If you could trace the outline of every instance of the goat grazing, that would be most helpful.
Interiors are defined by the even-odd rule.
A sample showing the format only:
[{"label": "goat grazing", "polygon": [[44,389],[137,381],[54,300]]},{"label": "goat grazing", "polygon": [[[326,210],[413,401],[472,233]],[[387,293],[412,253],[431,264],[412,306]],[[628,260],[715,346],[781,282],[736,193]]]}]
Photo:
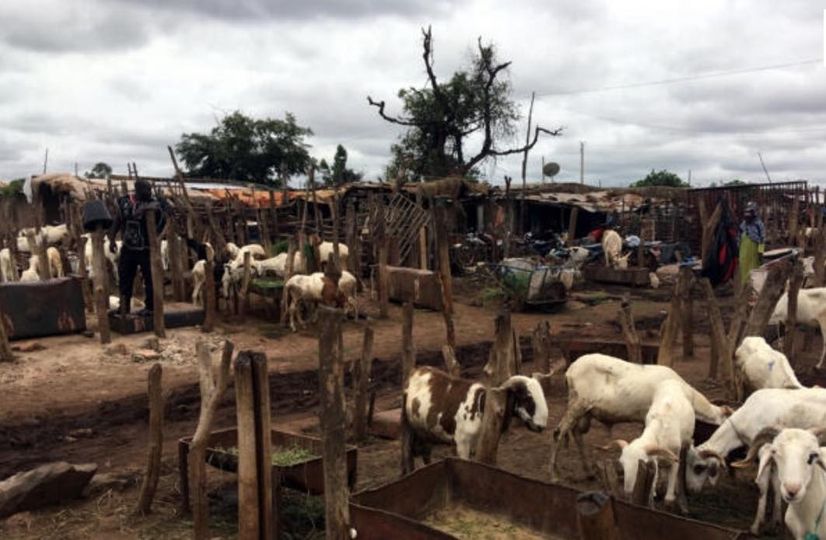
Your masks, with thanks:
[{"label": "goat grazing", "polygon": [[[427,464],[430,460],[429,443],[455,444],[456,453],[460,458],[469,459],[473,456],[480,433],[487,389],[483,384],[452,376],[435,368],[426,366],[414,369],[409,377],[403,393],[402,429],[407,430],[410,436],[406,438],[411,447],[411,457],[415,448]],[[507,391],[506,410],[504,414],[503,431],[508,428],[511,418],[515,416],[521,419],[529,430],[539,432],[547,426],[548,409],[542,388],[536,379],[515,374],[499,387]],[[406,469],[413,464],[404,464]]]},{"label": "goat grazing", "polygon": [[738,371],[739,383],[743,390],[743,397],[754,391],[765,388],[803,388],[784,354],[773,349],[762,337],[750,336],[745,338],[735,353],[735,364]]},{"label": "goat grazing", "polygon": [[[622,450],[619,460],[624,472],[624,491],[629,498],[633,492],[636,481],[639,461],[648,462],[657,457],[665,457],[672,462],[665,499],[667,505],[676,501],[676,488],[679,468],[678,464],[679,456],[683,443],[691,443],[694,430],[695,414],[691,403],[685,394],[684,383],[674,379],[667,379],[660,383],[654,393],[651,406],[645,418],[645,429],[638,438],[629,443],[623,440],[615,440]],[[654,459],[655,473],[655,487],[658,468],[656,458]]]},{"label": "goat grazing", "polygon": [[225,247],[225,249],[230,261],[239,261],[243,264],[244,253],[250,252],[252,259],[260,259],[266,257],[266,252],[260,244],[248,244],[239,248],[234,242],[228,242]]},{"label": "goat grazing", "polygon": [[[826,425],[826,389],[814,388],[804,389],[764,389],[755,391],[711,436],[708,440],[695,448],[690,449],[687,456],[686,479],[687,490],[692,493],[699,493],[705,485],[715,486],[719,478],[719,471],[725,464],[725,458],[731,452],[740,447],[751,445],[759,432],[767,427],[785,427],[807,429]],[[764,519],[765,500],[768,488],[768,483],[761,485],[761,499],[752,529],[755,533]]]},{"label": "goat grazing", "polygon": [[609,229],[604,232],[601,241],[605,262],[607,267],[619,269],[626,269],[628,266],[628,260],[630,253],[623,256],[621,254],[623,243],[621,236],[615,231]]},{"label": "goat grazing", "polygon": [[821,447],[826,444],[826,431],[822,427],[811,429],[787,428],[779,431],[772,427],[764,429],[755,437],[745,460],[732,464],[737,467],[746,465],[759,455],[760,461],[756,482],[760,483],[768,468],[774,469],[767,473],[777,477],[773,482],[777,487],[776,496],[781,496],[788,505],[784,519],[787,527],[796,540],[806,540],[826,537],[826,521],[822,520],[826,501],[826,455]]},{"label": "goat grazing", "polygon": [[566,371],[566,379],[569,395],[567,409],[554,433],[554,442],[551,455],[551,476],[557,479],[556,460],[560,442],[572,435],[578,447],[583,465],[590,474],[596,468],[586,454],[582,436],[590,429],[590,420],[595,419],[609,426],[623,422],[644,422],[658,387],[664,380],[675,380],[679,382],[685,395],[692,403],[696,417],[719,426],[731,412],[731,408],[715,406],[687,383],[670,367],[655,365],[639,365],[602,354],[588,354],[578,358]]},{"label": "goat grazing", "polygon": [[[798,294],[797,311],[797,322],[815,328],[819,328],[823,337],[823,344],[820,359],[815,369],[821,369],[826,359],[826,287],[808,289],[801,289]],[[784,292],[780,298],[769,320],[769,324],[786,323],[788,311],[788,292]]]},{"label": "goat grazing", "polygon": [[296,321],[303,326],[305,322],[301,316],[300,311],[301,304],[305,303],[313,306],[320,303],[337,307],[343,307],[349,301],[341,289],[341,281],[346,280],[345,275],[353,276],[347,272],[343,272],[338,284],[334,283],[323,273],[318,272],[308,275],[297,274],[288,279],[284,286],[286,296],[290,327],[294,333],[297,329]]}]

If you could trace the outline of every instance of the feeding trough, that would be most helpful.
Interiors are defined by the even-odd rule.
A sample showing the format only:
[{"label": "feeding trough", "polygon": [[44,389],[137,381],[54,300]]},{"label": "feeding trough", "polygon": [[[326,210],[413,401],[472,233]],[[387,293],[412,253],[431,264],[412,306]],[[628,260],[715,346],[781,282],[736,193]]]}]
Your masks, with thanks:
[{"label": "feeding trough", "polygon": [[[577,518],[577,497],[582,493],[575,489],[525,478],[476,462],[450,458],[416,470],[413,474],[379,488],[360,492],[351,498],[350,510],[351,520],[360,540],[375,540],[392,538],[396,540],[438,540],[487,537],[492,538],[540,538],[556,540],[572,540],[581,538]],[[742,532],[653,510],[617,500],[610,501],[619,540],[696,540],[731,540],[748,538]]]},{"label": "feeding trough", "polygon": [[[164,324],[167,329],[199,325],[203,323],[204,317],[204,309],[191,304],[179,302],[165,302],[164,307]],[[122,335],[153,331],[154,327],[154,322],[152,314],[140,315],[134,312],[124,316],[115,311],[108,312],[109,323],[112,330]]]},{"label": "feeding trough", "polygon": [[[272,462],[272,472],[279,475],[281,479],[281,486],[314,495],[324,494],[324,482],[321,438],[272,429],[271,434],[271,442],[273,451]],[[238,469],[238,457],[233,449],[237,448],[238,437],[236,427],[214,431],[210,434],[207,444],[206,462],[210,465],[227,472],[235,473]],[[192,437],[187,437],[179,439],[179,469],[182,486],[187,486],[188,455]],[[346,454],[347,458],[348,484],[351,488],[355,485],[357,476],[357,447],[348,445]],[[183,488],[184,504],[189,507],[188,488]]]},{"label": "feeding trough", "polygon": [[603,266],[599,264],[594,264],[583,267],[583,276],[590,281],[641,287],[650,285],[649,268],[635,267],[623,269],[617,269]]}]

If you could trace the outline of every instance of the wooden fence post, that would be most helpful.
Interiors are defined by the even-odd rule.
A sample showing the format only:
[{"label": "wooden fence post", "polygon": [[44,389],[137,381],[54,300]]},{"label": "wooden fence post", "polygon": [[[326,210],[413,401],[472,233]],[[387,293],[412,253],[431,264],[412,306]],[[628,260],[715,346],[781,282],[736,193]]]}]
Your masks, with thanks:
[{"label": "wooden fence post", "polygon": [[105,264],[103,238],[103,230],[99,225],[91,234],[93,251],[94,287],[95,306],[97,311],[98,329],[100,336],[100,343],[107,344],[111,342],[111,337],[108,316],[108,298],[105,292],[105,286],[104,281],[107,275],[105,268]]},{"label": "wooden fence post", "polygon": [[378,278],[377,280],[380,317],[385,319],[388,315],[389,291],[389,277],[387,268],[389,255],[389,237],[387,229],[386,208],[379,197],[377,208],[378,224],[377,222],[375,238],[378,245]]},{"label": "wooden fence post", "polygon": [[439,275],[440,275],[443,301],[443,315],[445,320],[446,330],[446,341],[455,351],[456,347],[456,339],[453,315],[452,275],[450,267],[449,246],[449,241],[447,231],[445,214],[447,210],[441,205],[436,205],[433,215],[434,217],[435,235],[437,247]]},{"label": "wooden fence post", "polygon": [[787,300],[787,316],[784,340],[784,353],[791,362],[795,356],[797,329],[797,313],[798,297],[803,279],[803,262],[797,257],[793,264],[792,276],[789,280],[789,286]]},{"label": "wooden fence post", "polygon": [[683,340],[683,360],[694,356],[693,293],[695,282],[694,274],[690,268],[685,267],[679,271],[684,274],[683,287],[681,291],[681,327]]},{"label": "wooden fence post", "polygon": [[502,428],[505,418],[508,390],[503,388],[490,386],[486,389],[484,409],[478,442],[476,448],[475,459],[480,462],[495,465],[497,458],[498,446],[502,433]]},{"label": "wooden fence post", "polygon": [[245,251],[243,255],[243,273],[240,293],[241,297],[240,308],[240,313],[243,317],[249,309],[249,290],[251,278],[251,254],[249,251]]},{"label": "wooden fence post", "polygon": [[136,511],[137,515],[146,515],[150,513],[160,474],[161,462],[163,450],[163,422],[164,400],[162,390],[162,367],[160,363],[156,363],[149,369],[148,380],[149,427],[149,441],[146,473],[143,480]]},{"label": "wooden fence post", "polygon": [[511,324],[511,317],[509,311],[502,311],[497,316],[495,320],[495,335],[494,342],[489,353],[489,359],[483,370],[486,380],[486,384],[489,388],[501,385],[507,379],[514,374],[513,367],[515,363],[513,345],[513,336]]},{"label": "wooden fence post", "polygon": [[[771,265],[766,280],[755,305],[748,319],[745,336],[761,336],[780,297],[784,291],[785,285],[792,268],[790,261],[783,261]],[[740,343],[734,343],[735,348]]]},{"label": "wooden fence post", "polygon": [[235,365],[235,392],[236,396],[238,468],[237,472],[238,480],[238,536],[240,540],[258,540],[260,536],[259,521],[260,513],[259,508],[258,471],[256,444],[255,407],[251,357],[243,352],[238,355]]},{"label": "wooden fence post", "polygon": [[402,344],[402,387],[404,388],[408,378],[415,367],[416,359],[416,354],[413,340],[414,308],[412,302],[406,302],[403,306]]},{"label": "wooden fence post", "polygon": [[576,501],[577,522],[580,540],[619,540],[620,537],[616,527],[612,499],[603,493],[599,492],[585,492],[577,496]]},{"label": "wooden fence post", "polygon": [[633,363],[642,364],[642,352],[640,339],[636,330],[629,298],[625,296],[622,301],[618,316],[622,330],[628,353],[628,361]]},{"label": "wooden fence post", "polygon": [[456,358],[454,349],[449,345],[445,344],[442,348],[442,356],[445,363],[446,371],[452,376],[457,377],[461,377],[461,367]]},{"label": "wooden fence post", "polygon": [[228,387],[230,366],[234,345],[229,341],[225,341],[220,364],[217,372],[213,373],[212,360],[209,347],[205,341],[199,341],[196,346],[199,369],[199,382],[201,398],[201,406],[198,424],[191,443],[188,459],[189,476],[188,481],[189,490],[194,500],[192,505],[193,515],[193,531],[195,540],[207,540],[208,536],[208,505],[206,485],[206,449],[214,417],[222,397]]},{"label": "wooden fence post", "polygon": [[344,404],[343,377],[344,373],[343,344],[341,330],[343,315],[341,310],[321,305],[319,309],[319,371],[320,393],[320,423],[323,435],[323,455],[326,539],[334,540],[342,540],[348,537],[350,518],[349,514],[346,451],[346,422]]},{"label": "wooden fence post", "polygon": [[203,332],[213,332],[216,317],[217,303],[214,273],[214,251],[207,247],[207,257],[205,261],[204,301],[204,321],[202,327]]},{"label": "wooden fence post", "polygon": [[5,318],[2,307],[0,305],[0,362],[12,362],[15,358],[9,343],[7,330],[5,323]]},{"label": "wooden fence post", "polygon": [[86,307],[86,311],[92,311],[94,306],[94,298],[92,289],[88,274],[86,262],[85,252],[87,241],[90,239],[86,236],[81,236],[78,240],[77,248],[78,258],[78,274],[80,278],[85,307]]},{"label": "wooden fence post", "polygon": [[690,274],[687,275],[683,270],[691,271],[687,269],[684,269],[679,272],[677,281],[672,294],[670,305],[667,316],[661,328],[660,344],[657,359],[657,364],[672,367],[674,363],[672,352],[672,348],[675,342],[679,330],[682,317],[682,309],[681,302],[684,290],[688,285],[685,280],[690,279]]},{"label": "wooden fence post", "polygon": [[550,323],[546,320],[538,322],[531,335],[532,355],[535,370],[545,374],[549,373],[551,369],[550,354],[550,345],[551,341],[550,332]]},{"label": "wooden fence post", "polygon": [[152,209],[148,209],[146,214],[147,220],[147,229],[150,253],[151,278],[153,290],[153,327],[155,335],[160,338],[166,338],[165,330],[164,309],[163,303],[164,297],[164,282],[163,269],[161,261],[160,250],[156,225],[156,212]]},{"label": "wooden fence post", "polygon": [[354,437],[357,441],[363,441],[367,436],[368,405],[369,393],[369,387],[372,365],[372,351],[374,339],[374,330],[368,323],[364,329],[363,343],[361,356],[354,366],[353,378],[355,389],[353,412],[352,416]]}]

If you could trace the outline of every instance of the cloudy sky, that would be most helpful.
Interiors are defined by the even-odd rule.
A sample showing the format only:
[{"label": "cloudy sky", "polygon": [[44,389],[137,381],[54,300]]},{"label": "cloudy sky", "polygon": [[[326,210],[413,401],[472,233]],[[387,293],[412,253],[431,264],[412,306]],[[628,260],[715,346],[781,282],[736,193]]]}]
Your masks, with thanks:
[{"label": "cloudy sky", "polygon": [[[176,142],[183,132],[208,131],[223,114],[238,109],[251,115],[280,117],[288,110],[313,131],[311,154],[330,159],[338,142],[349,148],[350,166],[374,178],[382,172],[399,129],[380,120],[365,98],[387,99],[389,112],[398,111],[397,89],[426,83],[421,57],[421,26],[433,26],[436,73],[445,79],[467,61],[478,36],[496,43],[502,58],[513,61],[509,76],[525,116],[532,90],[538,93],[534,119],[546,128],[565,127],[563,137],[542,139],[530,155],[529,179],[538,179],[542,159],[561,163],[560,179],[579,179],[579,141],[585,141],[586,182],[620,186],[643,176],[651,169],[667,168],[699,185],[733,178],[764,179],[757,154],[761,152],[773,180],[803,178],[826,183],[826,70],[824,66],[824,0],[569,1],[399,0],[3,0],[0,4],[0,178],[14,178],[42,170],[44,150],[49,149],[49,171],[87,169],[96,161],[107,161],[120,173],[133,160],[144,174],[170,175],[171,169],[165,147]],[[520,158],[487,162],[484,176],[498,184],[506,173],[519,178]]]}]

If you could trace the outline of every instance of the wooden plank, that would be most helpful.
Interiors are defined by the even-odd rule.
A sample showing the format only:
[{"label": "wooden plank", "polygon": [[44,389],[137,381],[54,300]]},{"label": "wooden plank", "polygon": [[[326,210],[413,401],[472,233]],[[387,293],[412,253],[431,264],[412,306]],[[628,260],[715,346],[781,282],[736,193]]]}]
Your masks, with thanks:
[{"label": "wooden plank", "polygon": [[238,482],[238,539],[243,540],[260,540],[260,518],[257,450],[256,445],[255,402],[251,358],[245,351],[238,355],[235,364],[235,373],[234,382],[236,399],[238,468],[237,472]]},{"label": "wooden plank", "polygon": [[616,526],[616,520],[614,514],[612,500],[609,496],[599,492],[587,492],[577,495],[576,504],[577,526],[581,540],[619,540],[620,536]]},{"label": "wooden plank", "polygon": [[628,358],[629,362],[640,364],[642,363],[642,350],[640,338],[636,330],[629,298],[626,295],[623,299],[618,315],[619,320],[622,330],[628,353]]},{"label": "wooden plank", "polygon": [[163,422],[164,400],[162,390],[162,367],[160,363],[156,363],[149,369],[148,381],[149,427],[149,439],[146,472],[144,476],[136,510],[137,515],[148,515],[151,511],[151,507],[157,487],[160,474],[162,453],[163,453]]},{"label": "wooden plank", "polygon": [[274,492],[272,468],[271,415],[268,371],[266,354],[259,352],[249,352],[252,366],[252,378],[254,394],[254,404],[256,457],[259,503],[259,523],[260,537],[266,540],[271,539],[276,540],[280,537],[278,533],[280,523]]},{"label": "wooden plank", "polygon": [[99,226],[91,234],[93,250],[94,290],[95,304],[98,322],[98,328],[101,344],[107,344],[111,342],[111,337],[108,316],[108,296],[105,292],[105,286],[104,281],[107,275],[105,268],[105,264],[103,240],[103,231]]},{"label": "wooden plank", "polygon": [[354,364],[353,378],[355,387],[355,393],[353,405],[353,426],[354,438],[358,441],[366,440],[367,434],[368,404],[369,392],[369,385],[372,368],[372,352],[374,340],[374,329],[368,324],[365,326],[363,339],[361,356]]},{"label": "wooden plank", "polygon": [[148,209],[146,213],[147,221],[147,230],[150,253],[151,278],[153,289],[153,327],[155,335],[160,338],[166,338],[165,328],[164,311],[164,287],[163,270],[160,253],[160,249],[156,224],[156,215],[154,209]]},{"label": "wooden plank", "polygon": [[403,306],[402,343],[402,388],[405,388],[408,378],[415,367],[416,353],[413,341],[414,307],[411,302],[406,302]]}]

